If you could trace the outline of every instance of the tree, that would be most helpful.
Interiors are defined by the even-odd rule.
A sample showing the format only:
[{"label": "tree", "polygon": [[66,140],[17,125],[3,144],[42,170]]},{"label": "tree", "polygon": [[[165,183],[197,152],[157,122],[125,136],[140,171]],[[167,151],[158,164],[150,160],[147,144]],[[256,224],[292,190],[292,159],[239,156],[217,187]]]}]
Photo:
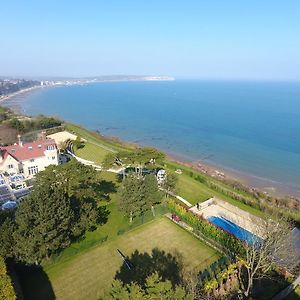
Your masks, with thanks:
[{"label": "tree", "polygon": [[130,222],[132,222],[133,218],[139,215],[146,210],[146,204],[143,195],[144,191],[143,190],[143,181],[131,175],[126,177],[123,183],[119,189],[119,197],[118,201],[120,210],[124,212],[130,218]]},{"label": "tree", "polygon": [[57,166],[50,166],[44,171],[37,174],[33,192],[20,204],[17,210],[15,220],[15,227],[13,235],[14,249],[14,254],[18,259],[27,263],[40,263],[43,258],[47,257],[56,251],[64,248],[69,245],[72,240],[81,236],[88,230],[92,230],[97,225],[105,220],[107,216],[106,210],[98,208],[96,200],[105,198],[103,194],[107,192],[107,185],[98,179],[96,171],[92,167],[86,166],[74,160],[66,164]]},{"label": "tree", "polygon": [[119,189],[119,204],[120,210],[124,212],[130,218],[130,222],[132,222],[133,218],[139,215],[144,214],[147,210],[151,209],[154,216],[155,216],[154,208],[153,206],[161,201],[162,196],[157,183],[156,177],[153,175],[147,175],[144,177],[138,177],[134,175],[128,175],[123,182],[123,183]]},{"label": "tree", "polygon": [[84,147],[84,143],[78,135],[76,139],[76,140],[73,141],[72,144],[73,142],[73,147],[75,147],[75,149],[80,149]]},{"label": "tree", "polygon": [[169,280],[163,281],[162,280],[157,273],[154,273],[146,279],[146,285],[144,289],[135,283],[128,284],[122,285],[121,281],[117,280],[113,281],[112,287],[110,291],[110,299],[130,299],[134,300],[143,299],[150,299],[173,300],[173,299],[180,300],[193,300],[192,296],[187,293],[184,288],[180,286],[176,286],[173,288],[172,284]]},{"label": "tree", "polygon": [[14,211],[10,210],[6,210],[2,211],[0,209],[0,242],[1,240],[0,247],[0,256],[5,257],[3,258],[12,257],[14,253],[14,242],[12,238],[12,235],[14,231]]},{"label": "tree", "polygon": [[300,261],[300,257],[295,244],[295,238],[291,232],[292,226],[285,219],[281,218],[272,217],[272,219],[265,220],[264,223],[257,227],[257,232],[261,232],[263,239],[255,237],[247,243],[245,259],[243,263],[243,267],[241,270],[245,271],[245,274],[240,272],[240,281],[242,285],[243,292],[245,297],[250,297],[253,287],[254,281],[262,278],[270,276],[270,271],[276,266],[280,266],[291,270],[297,266]]},{"label": "tree", "polygon": [[121,166],[122,168],[123,181],[125,178],[125,172],[126,166],[130,163],[131,155],[129,152],[125,151],[119,151],[121,152],[113,153],[108,153],[105,157],[102,163],[102,167],[107,170],[115,165],[117,166]]},{"label": "tree", "polygon": [[72,206],[72,198],[69,198],[66,192],[60,187],[53,188],[53,187],[42,186],[34,190],[19,206],[16,212],[16,229],[13,235],[15,243],[15,254],[17,259],[30,264],[34,263],[39,264],[43,258],[47,257],[58,249],[62,249],[70,244],[76,224],[78,216],[75,216]]},{"label": "tree", "polygon": [[16,299],[16,295],[13,287],[12,282],[9,275],[8,274],[4,258],[0,256],[0,299],[10,300],[14,300]]},{"label": "tree", "polygon": [[136,166],[136,172],[137,176],[141,177],[142,175],[143,170],[146,166],[151,169],[155,168],[155,167],[158,163],[162,163],[165,157],[165,154],[161,152],[154,148],[144,147],[146,148],[139,148],[137,149],[133,152],[132,153],[130,158],[132,163]]},{"label": "tree", "polygon": [[37,174],[36,179],[35,187],[43,186],[44,185],[55,188],[58,187],[62,187],[67,194],[69,198],[72,198],[72,206],[74,213],[77,217],[76,230],[74,227],[74,234],[79,236],[86,230],[93,229],[99,222],[99,211],[97,207],[97,201],[103,200],[107,200],[107,192],[104,187],[103,182],[99,177],[97,172],[93,167],[84,165],[75,160],[72,160],[65,164],[57,166],[52,165],[46,168],[46,170]]},{"label": "tree", "polygon": [[157,180],[155,176],[156,175],[146,175],[144,178],[143,182],[144,188],[143,196],[145,200],[146,206],[147,209],[151,209],[153,214],[153,216],[155,216],[154,205],[160,202],[162,197],[162,192],[159,190]]},{"label": "tree", "polygon": [[15,129],[19,132],[23,132],[24,130],[24,126],[22,122],[18,119],[16,118],[12,118],[9,122],[10,127],[14,128]]},{"label": "tree", "polygon": [[170,193],[175,193],[176,187],[178,180],[178,176],[176,174],[172,173],[168,173],[165,178],[163,182],[162,187],[165,191],[166,199]]}]

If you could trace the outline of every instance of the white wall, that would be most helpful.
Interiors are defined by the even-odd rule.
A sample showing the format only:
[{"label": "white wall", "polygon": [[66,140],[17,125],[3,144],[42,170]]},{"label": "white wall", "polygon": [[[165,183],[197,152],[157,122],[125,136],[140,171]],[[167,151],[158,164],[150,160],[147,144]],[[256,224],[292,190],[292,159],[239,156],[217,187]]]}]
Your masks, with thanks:
[{"label": "white wall", "polygon": [[26,160],[22,161],[22,164],[24,172],[25,177],[33,177],[32,173],[30,176],[28,168],[31,167],[37,166],[38,168],[38,172],[45,170],[46,167],[50,165],[57,165],[59,164],[58,157],[58,153],[56,149],[54,150],[46,150],[45,152],[45,156],[37,158],[35,158],[31,160]]},{"label": "white wall", "polygon": [[[12,157],[13,156],[8,155],[7,157],[2,163],[0,167],[0,171],[3,173],[7,172],[8,173],[19,173],[19,162]],[[9,165],[13,165],[13,168],[9,168]]]}]

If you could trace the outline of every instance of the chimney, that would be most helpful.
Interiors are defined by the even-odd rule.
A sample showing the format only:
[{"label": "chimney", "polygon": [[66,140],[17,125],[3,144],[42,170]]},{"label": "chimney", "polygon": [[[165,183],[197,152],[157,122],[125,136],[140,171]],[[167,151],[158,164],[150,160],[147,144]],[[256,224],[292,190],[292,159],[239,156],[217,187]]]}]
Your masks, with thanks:
[{"label": "chimney", "polygon": [[20,147],[23,147],[23,144],[21,139],[21,135],[19,134],[17,135],[18,139],[18,143]]},{"label": "chimney", "polygon": [[46,140],[46,133],[47,132],[43,131],[41,133],[41,140]]}]

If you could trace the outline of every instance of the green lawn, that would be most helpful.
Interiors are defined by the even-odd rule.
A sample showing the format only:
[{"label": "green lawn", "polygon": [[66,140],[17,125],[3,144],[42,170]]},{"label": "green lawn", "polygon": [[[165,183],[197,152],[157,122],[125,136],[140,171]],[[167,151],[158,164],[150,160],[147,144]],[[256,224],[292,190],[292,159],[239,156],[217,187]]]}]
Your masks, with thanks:
[{"label": "green lawn", "polygon": [[54,293],[58,299],[96,299],[109,288],[116,273],[122,265],[122,259],[116,249],[120,249],[125,255],[130,256],[136,249],[141,253],[146,252],[151,254],[152,249],[157,248],[171,254],[176,255],[180,254],[185,265],[189,266],[190,269],[202,269],[209,265],[219,257],[218,253],[204,244],[189,233],[166,218],[160,218],[149,223],[143,225],[111,241],[105,243],[86,252],[82,253],[72,260],[72,264],[63,265],[58,272],[50,266],[45,268],[45,270],[51,282]]},{"label": "green lawn", "polygon": [[[117,205],[116,193],[110,193],[110,198],[109,202],[103,200],[98,206],[105,206],[109,213],[107,223],[99,227],[95,230],[91,232],[87,232],[84,238],[81,240],[72,244],[61,252],[58,256],[54,256],[50,261],[43,263],[44,267],[51,268],[52,272],[61,272],[61,268],[72,263],[75,258],[83,252],[99,245],[101,240],[106,237],[108,241],[118,238],[120,234],[129,231],[154,219],[151,211],[147,211],[144,216],[134,218],[133,222],[130,225],[129,219],[122,214]],[[116,179],[116,174],[109,172],[101,172],[98,177],[104,180],[109,181],[115,184],[116,189],[118,188],[119,184]],[[162,205],[155,206],[156,218],[163,216],[167,212],[167,208]]]},{"label": "green lawn", "polygon": [[[196,204],[198,202],[202,202],[214,196],[215,196],[236,206],[241,209],[260,217],[263,217],[264,213],[239,201],[233,199],[208,187],[208,186],[200,182],[189,176],[190,169],[186,167],[177,164],[173,162],[167,161],[167,169],[172,170],[178,168],[184,170],[183,174],[179,175],[178,190],[178,194],[192,204]],[[93,161],[98,164],[100,164],[107,153],[113,151],[124,150],[123,145],[111,144],[103,140],[99,137],[95,137],[92,133],[82,128],[75,125],[68,124],[67,129],[75,132],[87,140],[84,147],[75,151],[76,155],[85,159]],[[218,181],[218,184],[224,188],[232,191],[232,188]],[[247,197],[253,197],[249,195],[242,191],[235,191]],[[215,180],[210,177],[200,174],[210,180]],[[196,174],[198,172],[192,171]]]},{"label": "green lawn", "polygon": [[[213,196],[217,197],[248,212],[260,217],[264,216],[263,212],[245,204],[240,201],[231,198],[210,188],[206,185],[196,180],[188,175],[191,169],[189,168],[167,160],[165,168],[170,170],[181,169],[183,170],[183,174],[179,175],[178,190],[178,194],[192,204],[196,204],[198,202],[202,202]],[[123,145],[109,142],[93,135],[91,132],[73,124],[67,124],[67,129],[76,133],[87,140],[85,147],[76,151],[75,154],[85,159],[93,161],[100,164],[105,155],[111,151],[117,151],[131,148],[129,144],[128,148]],[[252,196],[242,191],[233,190],[232,187],[218,181],[216,182],[225,189],[239,193],[246,197],[252,198]],[[201,175],[210,180],[214,181],[214,179],[201,173]],[[196,175],[197,171],[193,170]]]},{"label": "green lawn", "polygon": [[128,149],[132,148],[129,144],[125,146],[125,143],[124,145],[116,141],[116,142],[104,137],[102,137],[95,133],[85,129],[77,125],[68,123],[65,126],[67,130],[74,133],[87,140],[87,141],[96,145],[103,149],[105,149],[108,151],[117,151],[124,150],[124,148]]},{"label": "green lawn", "polygon": [[201,202],[206,200],[210,198],[214,195],[213,191],[206,187],[187,175],[183,174],[179,175],[178,176],[178,194],[192,204],[196,204],[197,202]]},{"label": "green lawn", "polygon": [[75,155],[76,155],[84,159],[92,161],[97,164],[101,164],[104,158],[110,151],[109,151],[90,142],[86,142],[83,148],[82,148],[75,150]]},{"label": "green lawn", "polygon": [[241,202],[237,200],[231,198],[208,187],[204,184],[194,179],[187,174],[183,173],[184,174],[178,175],[179,180],[178,183],[178,194],[192,204],[196,204],[198,202],[203,202],[211,197],[215,196],[241,209],[260,217],[264,216],[263,212],[260,211]]}]

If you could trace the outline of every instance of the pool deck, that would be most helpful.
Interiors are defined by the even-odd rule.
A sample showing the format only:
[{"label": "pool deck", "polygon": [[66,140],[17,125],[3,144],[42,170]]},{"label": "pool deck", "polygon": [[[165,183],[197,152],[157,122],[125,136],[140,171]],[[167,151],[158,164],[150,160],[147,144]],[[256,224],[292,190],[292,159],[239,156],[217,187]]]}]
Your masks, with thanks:
[{"label": "pool deck", "polygon": [[218,217],[222,217],[230,221],[252,233],[259,237],[263,238],[264,234],[263,235],[263,230],[265,227],[265,221],[262,219],[236,207],[230,204],[215,197],[213,197],[206,201],[199,204],[199,210],[196,205],[188,209],[195,214],[201,216],[206,219],[213,216]]}]

